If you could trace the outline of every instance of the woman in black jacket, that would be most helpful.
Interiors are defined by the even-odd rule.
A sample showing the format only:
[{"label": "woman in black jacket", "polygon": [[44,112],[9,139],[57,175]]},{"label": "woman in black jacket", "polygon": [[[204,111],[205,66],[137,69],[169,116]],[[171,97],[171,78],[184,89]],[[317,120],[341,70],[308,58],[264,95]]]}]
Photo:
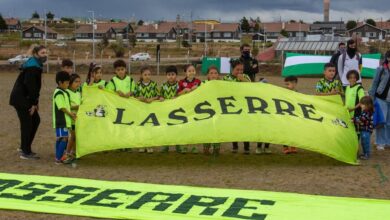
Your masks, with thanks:
[{"label": "woman in black jacket", "polygon": [[20,150],[21,152],[20,159],[40,159],[31,149],[31,146],[40,122],[40,117],[38,113],[38,107],[41,84],[41,76],[43,69],[43,64],[47,59],[47,52],[45,46],[38,46],[33,49],[33,56],[26,61],[21,67],[20,73],[15,83],[10,96],[10,105],[15,108],[20,122],[21,141]]}]

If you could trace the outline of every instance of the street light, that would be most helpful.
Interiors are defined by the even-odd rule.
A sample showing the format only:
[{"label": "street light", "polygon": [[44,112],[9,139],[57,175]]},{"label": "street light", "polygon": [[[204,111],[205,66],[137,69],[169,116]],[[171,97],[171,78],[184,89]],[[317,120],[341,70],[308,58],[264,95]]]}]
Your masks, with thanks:
[{"label": "street light", "polygon": [[92,13],[92,25],[93,41],[93,62],[95,62],[95,24],[94,11],[88,11],[86,12]]}]

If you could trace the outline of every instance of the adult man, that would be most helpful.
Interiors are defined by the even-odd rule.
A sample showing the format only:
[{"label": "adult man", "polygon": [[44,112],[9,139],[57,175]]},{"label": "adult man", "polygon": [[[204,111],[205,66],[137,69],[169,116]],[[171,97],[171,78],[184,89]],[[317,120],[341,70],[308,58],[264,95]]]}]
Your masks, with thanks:
[{"label": "adult man", "polygon": [[359,79],[358,83],[361,83],[361,79],[360,72],[362,64],[362,59],[361,54],[357,52],[356,46],[356,42],[352,39],[349,39],[347,43],[347,50],[340,55],[338,61],[338,66],[337,64],[339,76],[343,85],[343,87],[345,87],[349,85],[349,83],[347,79],[347,73],[351,70],[356,70],[359,74]]},{"label": "adult man", "polygon": [[244,74],[248,75],[252,82],[255,82],[255,79],[256,75],[259,71],[258,61],[254,58],[251,57],[251,48],[249,44],[243,44],[240,48],[241,54],[240,61],[243,63],[244,67]]}]

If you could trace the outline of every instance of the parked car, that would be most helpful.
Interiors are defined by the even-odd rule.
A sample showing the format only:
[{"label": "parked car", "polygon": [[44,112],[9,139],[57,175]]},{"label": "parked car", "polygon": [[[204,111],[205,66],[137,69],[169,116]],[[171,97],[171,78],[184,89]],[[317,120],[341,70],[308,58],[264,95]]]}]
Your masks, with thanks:
[{"label": "parked car", "polygon": [[54,45],[58,47],[64,47],[68,45],[64,42],[56,42]]},{"label": "parked car", "polygon": [[8,59],[8,61],[10,64],[14,64],[23,63],[28,60],[29,56],[25,55],[18,55],[12,58]]},{"label": "parked car", "polygon": [[147,53],[138,53],[133,55],[129,58],[133,61],[146,61],[151,59],[150,55]]}]

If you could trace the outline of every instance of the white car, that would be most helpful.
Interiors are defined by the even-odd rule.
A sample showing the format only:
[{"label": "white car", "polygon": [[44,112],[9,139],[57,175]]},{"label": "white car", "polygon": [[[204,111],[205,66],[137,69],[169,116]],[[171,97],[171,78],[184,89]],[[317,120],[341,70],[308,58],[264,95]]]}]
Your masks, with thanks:
[{"label": "white car", "polygon": [[54,45],[58,47],[63,47],[67,46],[65,42],[56,42]]},{"label": "white car", "polygon": [[147,53],[138,53],[133,55],[129,58],[133,61],[146,61],[151,59],[150,55]]},{"label": "white car", "polygon": [[8,59],[8,62],[11,64],[23,63],[28,60],[29,56],[25,55],[18,55],[12,58]]}]

